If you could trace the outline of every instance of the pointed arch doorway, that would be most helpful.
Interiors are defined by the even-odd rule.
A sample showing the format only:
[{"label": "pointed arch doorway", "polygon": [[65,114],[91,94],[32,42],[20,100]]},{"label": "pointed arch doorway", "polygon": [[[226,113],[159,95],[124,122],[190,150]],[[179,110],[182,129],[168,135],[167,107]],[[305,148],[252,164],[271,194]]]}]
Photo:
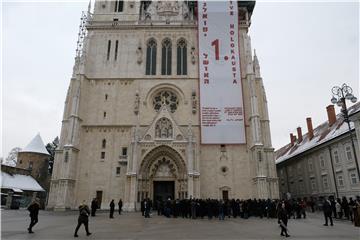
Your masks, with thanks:
[{"label": "pointed arch doorway", "polygon": [[161,145],[151,150],[143,159],[139,168],[138,189],[138,201],[148,198],[152,199],[154,203],[158,200],[165,200],[169,198],[174,199],[178,198],[182,199],[187,197],[187,171],[186,165],[181,155],[174,149],[165,145]]}]

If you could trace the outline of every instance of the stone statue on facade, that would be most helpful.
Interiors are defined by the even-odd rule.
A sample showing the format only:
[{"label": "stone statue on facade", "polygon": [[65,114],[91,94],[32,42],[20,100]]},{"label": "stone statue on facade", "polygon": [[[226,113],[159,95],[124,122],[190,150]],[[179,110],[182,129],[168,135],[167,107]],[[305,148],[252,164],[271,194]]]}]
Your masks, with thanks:
[{"label": "stone statue on facade", "polygon": [[143,59],[143,53],[141,45],[139,44],[136,50],[137,59],[137,63],[140,64],[142,63]]},{"label": "stone statue on facade", "polygon": [[139,94],[137,91],[135,95],[134,109],[134,113],[137,115],[139,113],[140,99]]},{"label": "stone statue on facade", "polygon": [[192,64],[195,64],[196,60],[196,58],[195,47],[192,47],[191,50],[190,54],[191,56],[191,60]]}]

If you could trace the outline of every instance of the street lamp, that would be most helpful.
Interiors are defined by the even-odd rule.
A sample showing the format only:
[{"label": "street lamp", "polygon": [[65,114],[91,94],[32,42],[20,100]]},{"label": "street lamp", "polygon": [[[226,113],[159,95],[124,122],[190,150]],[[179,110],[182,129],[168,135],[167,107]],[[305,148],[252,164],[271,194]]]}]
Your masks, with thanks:
[{"label": "street lamp", "polygon": [[336,104],[340,107],[341,107],[341,112],[344,118],[344,120],[348,125],[349,133],[351,140],[355,161],[357,171],[359,180],[360,180],[360,172],[356,153],[353,138],[351,132],[350,122],[349,118],[348,111],[345,100],[349,100],[353,103],[357,102],[357,98],[353,95],[353,91],[352,88],[344,83],[341,87],[337,86],[334,86],[331,91],[332,91],[333,96],[331,99],[331,103]]}]

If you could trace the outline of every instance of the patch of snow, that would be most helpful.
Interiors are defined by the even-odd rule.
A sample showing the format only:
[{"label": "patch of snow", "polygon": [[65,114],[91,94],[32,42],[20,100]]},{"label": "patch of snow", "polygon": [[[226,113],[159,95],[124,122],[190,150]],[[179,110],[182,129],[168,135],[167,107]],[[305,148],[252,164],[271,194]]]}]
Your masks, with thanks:
[{"label": "patch of snow", "polygon": [[1,188],[12,189],[20,189],[26,191],[44,191],[44,190],[33,177],[27,175],[15,174],[11,175],[7,173],[1,171]]},{"label": "patch of snow", "polygon": [[48,155],[50,155],[47,150],[44,144],[42,139],[41,138],[40,134],[37,134],[27,146],[19,152],[29,152],[40,153]]}]

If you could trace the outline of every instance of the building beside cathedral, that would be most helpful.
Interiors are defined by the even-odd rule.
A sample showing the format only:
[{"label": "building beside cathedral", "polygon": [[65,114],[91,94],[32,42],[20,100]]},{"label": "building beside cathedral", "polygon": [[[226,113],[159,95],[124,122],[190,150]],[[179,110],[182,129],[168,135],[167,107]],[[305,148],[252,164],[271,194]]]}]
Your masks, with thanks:
[{"label": "building beside cathedral", "polygon": [[60,141],[55,157],[48,207],[57,210],[74,209],[84,200],[89,202],[96,197],[103,208],[108,208],[110,201],[122,199],[126,210],[132,211],[140,208],[140,201],[147,197],[151,199],[180,198],[278,198],[278,183],[271,140],[266,96],[257,56],[253,55],[248,32],[255,3],[251,1],[231,2],[236,9],[239,52],[244,120],[244,144],[238,144],[206,144],[202,142],[199,78],[199,47],[202,43],[198,41],[198,11],[200,2],[179,1],[95,1],[93,13],[89,11],[82,16],[77,51],[73,73],[65,102]]}]

